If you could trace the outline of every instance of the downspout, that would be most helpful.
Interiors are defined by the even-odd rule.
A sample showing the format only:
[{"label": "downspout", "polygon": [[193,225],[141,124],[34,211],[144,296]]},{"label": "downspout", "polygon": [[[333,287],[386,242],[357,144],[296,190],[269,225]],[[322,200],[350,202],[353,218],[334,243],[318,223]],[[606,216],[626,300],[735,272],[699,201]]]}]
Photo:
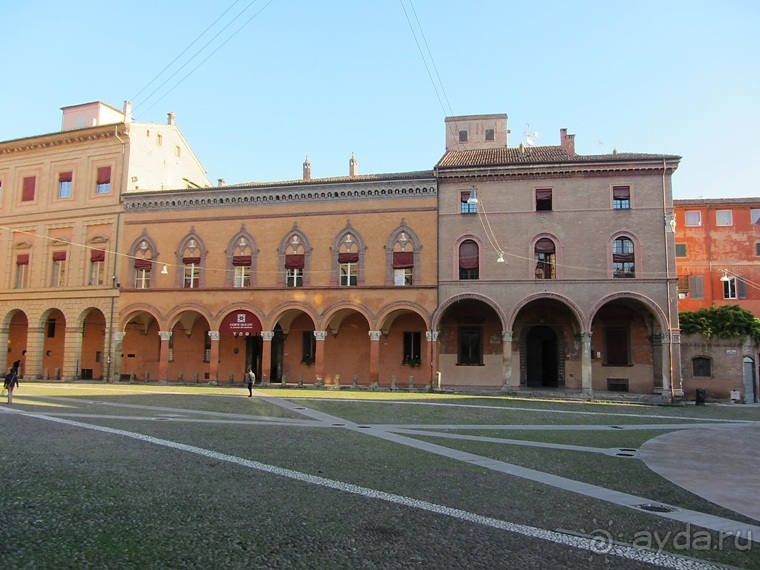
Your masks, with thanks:
[{"label": "downspout", "polygon": [[[117,288],[118,283],[116,273],[116,266],[119,246],[121,209],[124,178],[126,174],[125,167],[125,154],[126,142],[118,136],[118,123],[115,127],[115,136],[122,146],[121,153],[121,168],[118,192],[118,201],[119,209],[117,212],[115,237],[113,251],[114,254],[113,259],[112,290]],[[116,295],[112,293],[110,303],[110,308],[108,338],[108,352],[106,374],[105,382],[110,382],[111,378],[111,366],[113,359],[112,349],[113,331],[114,326],[113,321],[114,316]]]},{"label": "downspout", "polygon": [[[673,228],[669,222],[667,207],[666,182],[667,163],[664,158],[663,162],[662,185],[664,225],[666,275],[666,289],[668,329],[669,340],[668,344],[669,348],[670,386],[670,400],[673,401],[675,397],[674,380],[675,382],[675,366],[673,360],[673,337],[672,314],[672,301],[670,291],[670,264],[668,238],[668,228]],[[673,229],[674,241],[675,239],[675,230]]]}]

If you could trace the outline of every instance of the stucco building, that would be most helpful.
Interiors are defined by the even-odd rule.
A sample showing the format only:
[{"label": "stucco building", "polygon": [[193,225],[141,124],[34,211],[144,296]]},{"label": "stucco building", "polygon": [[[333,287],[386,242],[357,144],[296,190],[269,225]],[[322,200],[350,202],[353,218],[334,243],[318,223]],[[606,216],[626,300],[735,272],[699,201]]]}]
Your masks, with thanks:
[{"label": "stucco building", "polygon": [[507,115],[478,115],[446,118],[446,152],[435,168],[439,192],[439,305],[431,327],[438,337],[438,364],[445,385],[499,387],[509,390],[541,389],[612,390],[663,394],[664,398],[681,395],[681,384],[671,177],[679,163],[679,156],[628,153],[582,156],[575,153],[574,137],[562,129],[558,146],[508,146]]},{"label": "stucco building", "polygon": [[437,186],[431,171],[361,176],[353,156],[346,177],[311,179],[311,165],[305,161],[303,180],[157,192],[135,192],[125,195],[125,247],[130,260],[122,275],[121,308],[117,352],[123,356],[115,369],[117,377],[191,382],[198,381],[242,382],[243,372],[251,365],[260,381],[391,386],[395,380],[406,385],[412,375],[418,386],[431,383],[431,317],[437,305]]},{"label": "stucco building", "polygon": [[128,102],[121,111],[100,102],[63,107],[62,131],[0,142],[0,257],[4,270],[0,275],[0,346],[7,346],[6,367],[18,360],[24,377],[68,379],[108,377],[110,365],[108,340],[119,317],[120,231],[123,219],[122,195],[143,185],[153,188],[207,186],[205,172],[176,125],[171,113],[166,124],[133,122]]}]

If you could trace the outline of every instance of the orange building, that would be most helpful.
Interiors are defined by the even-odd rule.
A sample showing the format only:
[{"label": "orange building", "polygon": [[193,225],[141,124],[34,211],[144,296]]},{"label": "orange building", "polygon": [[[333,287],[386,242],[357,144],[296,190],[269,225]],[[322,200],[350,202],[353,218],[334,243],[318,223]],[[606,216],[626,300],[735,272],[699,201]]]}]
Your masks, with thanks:
[{"label": "orange building", "polygon": [[674,200],[676,219],[676,260],[679,279],[679,311],[689,311],[723,305],[738,305],[760,317],[760,198]]},{"label": "orange building", "polygon": [[407,384],[411,375],[418,386],[431,383],[430,321],[437,304],[437,187],[432,171],[359,176],[353,156],[348,177],[311,180],[309,162],[305,162],[303,180],[157,192],[132,192],[125,196],[124,240],[128,261],[121,274],[121,317],[117,335],[115,377],[190,382],[214,380],[239,383],[250,365],[260,381],[391,386],[395,382]]}]

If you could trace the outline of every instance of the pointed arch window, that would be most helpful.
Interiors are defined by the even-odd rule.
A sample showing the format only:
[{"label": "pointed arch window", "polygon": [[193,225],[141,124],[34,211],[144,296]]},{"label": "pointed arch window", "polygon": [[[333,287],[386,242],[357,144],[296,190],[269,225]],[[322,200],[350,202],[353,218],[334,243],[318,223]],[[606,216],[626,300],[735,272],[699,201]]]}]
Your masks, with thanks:
[{"label": "pointed arch window", "polygon": [[536,279],[556,279],[556,248],[554,242],[548,238],[542,238],[537,241],[534,248],[535,262],[535,275]]},{"label": "pointed arch window", "polygon": [[243,235],[240,235],[234,239],[234,245],[230,248],[232,252],[232,258],[231,262],[233,277],[233,288],[247,288],[251,287],[252,269],[253,258],[250,239]]},{"label": "pointed arch window", "polygon": [[132,250],[134,277],[134,289],[149,289],[151,286],[151,278],[153,263],[155,256],[154,248],[150,240],[144,237],[140,239]]},{"label": "pointed arch window", "polygon": [[356,286],[358,283],[358,272],[359,256],[358,245],[355,238],[351,233],[346,233],[339,248],[338,258],[339,272],[339,286]]},{"label": "pointed arch window", "polygon": [[459,280],[475,280],[479,279],[479,245],[473,240],[467,239],[462,242],[459,247]]},{"label": "pointed arch window", "polygon": [[294,233],[288,238],[288,244],[285,249],[285,283],[286,287],[303,287],[303,283],[305,263],[305,248],[299,235]]},{"label": "pointed arch window", "polygon": [[182,256],[181,260],[183,265],[183,288],[200,288],[202,256],[202,248],[196,237],[190,237],[185,243],[182,249]]}]

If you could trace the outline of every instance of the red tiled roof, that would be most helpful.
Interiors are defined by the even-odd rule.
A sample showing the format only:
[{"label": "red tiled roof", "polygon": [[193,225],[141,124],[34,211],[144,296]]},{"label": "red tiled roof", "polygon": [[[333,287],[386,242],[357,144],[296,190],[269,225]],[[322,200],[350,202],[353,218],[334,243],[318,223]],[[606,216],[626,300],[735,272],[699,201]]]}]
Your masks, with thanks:
[{"label": "red tiled roof", "polygon": [[679,160],[679,156],[639,153],[618,153],[598,155],[569,155],[562,146],[542,146],[538,147],[507,147],[488,149],[457,151],[447,151],[438,163],[436,168],[449,168],[479,166],[497,166],[527,164],[565,163],[594,162],[620,162],[638,160]]}]

